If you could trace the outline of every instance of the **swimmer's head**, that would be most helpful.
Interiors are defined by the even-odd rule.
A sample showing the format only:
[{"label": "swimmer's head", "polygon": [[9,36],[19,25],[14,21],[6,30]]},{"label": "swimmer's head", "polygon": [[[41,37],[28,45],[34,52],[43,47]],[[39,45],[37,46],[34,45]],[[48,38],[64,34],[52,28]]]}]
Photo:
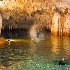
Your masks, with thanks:
[{"label": "swimmer's head", "polygon": [[63,61],[64,61],[64,58],[60,59]]},{"label": "swimmer's head", "polygon": [[8,41],[10,41],[9,39]]}]

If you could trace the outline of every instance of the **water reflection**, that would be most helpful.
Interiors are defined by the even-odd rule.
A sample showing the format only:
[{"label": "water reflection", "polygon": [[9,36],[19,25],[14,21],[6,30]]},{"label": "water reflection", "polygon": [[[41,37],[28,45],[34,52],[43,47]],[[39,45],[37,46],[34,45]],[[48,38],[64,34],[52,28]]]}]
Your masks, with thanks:
[{"label": "water reflection", "polygon": [[51,42],[52,46],[51,51],[55,54],[61,54],[62,56],[69,55],[70,55],[70,46],[69,48],[70,45],[69,40],[70,42],[70,38],[67,36],[68,37],[64,36],[55,36],[51,35]]},{"label": "water reflection", "polygon": [[30,52],[34,54],[34,52],[35,54],[38,47],[36,43],[32,42],[30,44],[30,49],[29,47]]},{"label": "water reflection", "polygon": [[63,48],[64,48],[67,55],[70,55],[70,40],[69,36],[65,37],[67,36],[63,37]]},{"label": "water reflection", "polygon": [[58,46],[59,44],[58,45],[59,41],[59,40],[57,36],[55,36],[51,35],[51,45],[52,43],[51,51],[56,54],[60,53],[59,52]]}]

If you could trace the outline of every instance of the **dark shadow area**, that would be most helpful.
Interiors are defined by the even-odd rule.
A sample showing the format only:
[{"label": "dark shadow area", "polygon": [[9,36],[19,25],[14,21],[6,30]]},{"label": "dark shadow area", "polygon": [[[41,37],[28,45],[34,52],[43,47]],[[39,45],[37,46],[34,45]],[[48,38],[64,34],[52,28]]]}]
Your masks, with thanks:
[{"label": "dark shadow area", "polygon": [[3,36],[5,38],[24,38],[22,37],[28,36],[28,29],[19,28],[21,29],[16,28],[10,29],[7,27],[8,28],[4,28],[4,30],[2,30],[1,36]]},{"label": "dark shadow area", "polygon": [[51,30],[49,29],[46,28],[48,27],[44,27],[43,30],[47,33],[51,33]]}]

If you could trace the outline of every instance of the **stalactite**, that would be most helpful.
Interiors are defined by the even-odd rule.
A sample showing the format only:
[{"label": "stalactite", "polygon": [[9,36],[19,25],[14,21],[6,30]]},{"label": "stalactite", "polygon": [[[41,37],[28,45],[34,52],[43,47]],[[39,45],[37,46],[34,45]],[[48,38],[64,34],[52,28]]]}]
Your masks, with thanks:
[{"label": "stalactite", "polygon": [[65,35],[69,35],[70,31],[70,15],[68,13],[66,16],[66,21],[64,22],[63,33]]},{"label": "stalactite", "polygon": [[58,35],[69,35],[70,33],[70,15],[66,13],[67,14],[65,14],[61,12],[59,13],[54,13],[54,14],[52,18],[51,30],[51,34]]},{"label": "stalactite", "polygon": [[2,18],[0,13],[0,33],[1,35],[2,23]]},{"label": "stalactite", "polygon": [[52,34],[57,35],[58,35],[58,29],[59,25],[58,27],[60,15],[57,13],[55,13],[52,18],[51,31]]}]

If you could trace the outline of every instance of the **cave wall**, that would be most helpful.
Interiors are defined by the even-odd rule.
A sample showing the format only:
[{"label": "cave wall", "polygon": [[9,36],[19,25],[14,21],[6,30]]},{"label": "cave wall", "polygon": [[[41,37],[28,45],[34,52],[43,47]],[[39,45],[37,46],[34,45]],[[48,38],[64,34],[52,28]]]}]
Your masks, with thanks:
[{"label": "cave wall", "polygon": [[[70,32],[70,23],[69,25],[70,20],[69,17],[70,19],[70,10],[68,5],[67,6],[65,5],[65,8],[63,4],[64,3],[66,2],[64,2],[61,2],[61,3],[63,6],[60,6],[59,2],[60,3],[60,1],[50,0],[51,1],[47,0],[27,0],[21,1],[23,0],[17,0],[17,1],[13,3],[12,1],[11,3],[11,1],[7,3],[7,4],[2,7],[4,8],[0,8],[0,12],[2,15],[2,20],[3,18],[2,24],[2,28],[7,27],[11,28],[9,29],[16,28],[21,28],[30,29],[31,26],[36,25],[36,29],[43,29],[45,27],[51,31],[51,34],[58,35],[66,35],[68,34],[69,36]],[[65,3],[68,4],[67,2]]]}]

